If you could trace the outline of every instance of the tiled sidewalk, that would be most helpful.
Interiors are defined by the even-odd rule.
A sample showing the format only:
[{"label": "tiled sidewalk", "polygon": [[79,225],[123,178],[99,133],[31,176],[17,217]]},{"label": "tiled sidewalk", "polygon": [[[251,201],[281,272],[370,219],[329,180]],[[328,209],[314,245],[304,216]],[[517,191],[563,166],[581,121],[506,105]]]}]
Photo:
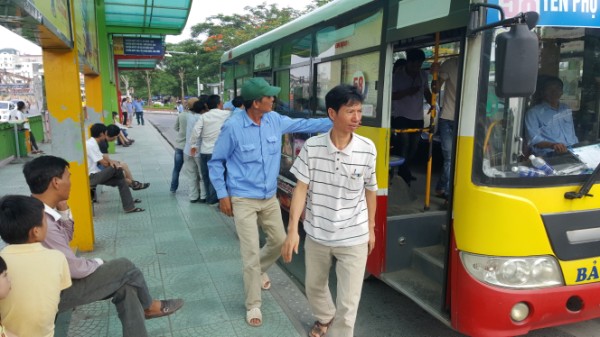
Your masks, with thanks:
[{"label": "tiled sidewalk", "polygon": [[[212,336],[256,336],[267,337],[304,336],[311,318],[304,298],[298,289],[276,265],[269,271],[274,285],[270,291],[263,291],[263,325],[259,328],[249,327],[245,322],[244,298],[239,244],[231,219],[224,216],[213,206],[189,203],[187,196],[186,181],[182,172],[179,191],[174,195],[168,192],[173,162],[173,150],[154,128],[148,124],[130,129],[130,136],[137,142],[129,148],[118,147],[111,157],[128,163],[136,180],[152,183],[148,189],[134,192],[134,197],[144,200],[139,206],[146,209],[144,213],[123,214],[117,188],[103,187],[95,207],[95,251],[80,255],[105,259],[128,257],[143,271],[153,297],[157,299],[179,297],[187,301],[180,311],[168,317],[146,321],[150,336]],[[121,327],[114,305],[108,300],[76,308],[72,315],[67,336],[122,336]],[[22,194],[26,185],[21,173],[22,165],[10,164],[0,168],[0,195],[12,193]],[[57,330],[57,336],[65,336],[64,332]]]}]

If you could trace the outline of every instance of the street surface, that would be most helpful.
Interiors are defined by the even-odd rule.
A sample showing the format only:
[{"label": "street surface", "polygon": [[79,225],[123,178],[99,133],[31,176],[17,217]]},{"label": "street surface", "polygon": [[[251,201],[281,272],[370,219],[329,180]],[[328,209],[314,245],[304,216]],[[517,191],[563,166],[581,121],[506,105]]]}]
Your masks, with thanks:
[{"label": "street surface", "polygon": [[[371,278],[364,283],[362,296],[356,324],[355,336],[359,337],[438,336],[450,337],[455,336],[463,336],[439,321],[423,310],[411,300],[377,279]],[[553,328],[536,330],[526,335],[528,337],[591,337],[600,336],[600,319]],[[176,133],[173,128],[175,122],[176,114],[145,112],[144,118],[156,127],[169,142],[173,144]],[[289,312],[288,315],[293,315],[297,312]]]}]

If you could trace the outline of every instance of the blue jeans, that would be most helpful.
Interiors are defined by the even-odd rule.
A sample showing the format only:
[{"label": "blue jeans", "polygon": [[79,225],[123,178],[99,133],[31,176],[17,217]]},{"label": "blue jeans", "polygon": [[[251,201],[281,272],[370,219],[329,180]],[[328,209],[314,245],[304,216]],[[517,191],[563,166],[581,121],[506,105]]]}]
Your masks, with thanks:
[{"label": "blue jeans", "polygon": [[184,162],[183,153],[183,149],[177,149],[176,147],[174,157],[174,168],[173,168],[171,184],[170,190],[171,192],[175,192],[178,188],[179,184],[179,176]]},{"label": "blue jeans", "polygon": [[206,203],[211,204],[217,203],[219,201],[217,197],[216,191],[213,185],[210,180],[209,175],[208,167],[207,165],[208,161],[212,159],[212,154],[200,154],[201,158],[201,172],[205,188],[207,192]]},{"label": "blue jeans", "polygon": [[453,134],[454,128],[454,121],[440,118],[438,122],[438,125],[441,142],[441,146],[443,159],[443,167],[442,172],[436,186],[436,191],[444,191],[446,196],[448,195],[449,191],[451,161],[452,161]]}]

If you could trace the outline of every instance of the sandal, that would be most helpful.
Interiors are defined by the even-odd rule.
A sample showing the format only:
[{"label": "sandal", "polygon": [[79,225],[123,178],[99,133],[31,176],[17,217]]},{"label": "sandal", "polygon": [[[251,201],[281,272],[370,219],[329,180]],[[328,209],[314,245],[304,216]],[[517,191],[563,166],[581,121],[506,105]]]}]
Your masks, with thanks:
[{"label": "sandal", "polygon": [[[246,314],[246,320],[247,324],[253,327],[258,327],[262,325],[262,314],[260,308],[253,308],[249,310],[248,310]],[[252,323],[252,320],[258,320],[258,323]]]},{"label": "sandal", "polygon": [[150,185],[150,183],[143,183],[133,180],[131,186],[132,190],[140,190],[148,188]]},{"label": "sandal", "polygon": [[328,322],[328,323],[324,324],[319,322],[320,321],[315,321],[315,322],[309,333],[308,337],[324,337],[333,321],[333,319]]},{"label": "sandal", "polygon": [[267,273],[266,272],[261,274],[261,288],[264,290],[269,290],[271,287],[271,282],[269,277]]},{"label": "sandal", "polygon": [[145,209],[137,207],[131,210],[125,211],[125,213],[135,213],[144,212],[145,210]]},{"label": "sandal", "polygon": [[140,199],[134,199],[134,203],[140,203],[143,201]]}]

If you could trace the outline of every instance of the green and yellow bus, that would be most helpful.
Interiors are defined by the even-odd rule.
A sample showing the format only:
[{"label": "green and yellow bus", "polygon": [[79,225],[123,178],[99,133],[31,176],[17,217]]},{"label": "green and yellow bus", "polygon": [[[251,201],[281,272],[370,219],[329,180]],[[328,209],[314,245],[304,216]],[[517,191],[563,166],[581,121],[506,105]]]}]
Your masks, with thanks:
[{"label": "green and yellow bus", "polygon": [[[223,95],[228,99],[238,94],[245,79],[258,76],[281,88],[274,111],[294,117],[325,117],[324,98],[329,89],[343,82],[359,86],[365,97],[360,134],[371,138],[378,148],[377,175],[379,184],[376,232],[378,243],[367,264],[368,272],[414,300],[427,311],[464,334],[476,336],[518,336],[532,330],[600,317],[600,276],[597,263],[600,259],[600,187],[596,184],[600,159],[600,23],[597,0],[487,0],[337,0],[270,32],[230,50],[222,56]],[[435,131],[436,122],[426,123],[413,173],[417,179],[408,185],[391,171],[390,138],[402,130],[391,129],[392,65],[411,48],[422,48],[428,57],[424,69],[436,58],[442,62],[450,56],[459,59],[449,200],[434,197],[430,187],[441,173],[442,161]],[[571,130],[577,140],[563,155],[534,152],[554,168],[545,172],[533,169],[529,156],[535,136],[525,123],[541,96],[535,85],[552,76],[562,79],[561,118],[572,119]],[[278,196],[285,211],[295,182],[288,171],[308,134],[284,135]],[[510,39],[522,32],[525,24],[530,43]],[[290,265],[288,269],[303,281],[302,266]],[[536,15],[520,12],[538,12],[539,20],[534,28]],[[427,109],[423,118],[430,120]]]}]

